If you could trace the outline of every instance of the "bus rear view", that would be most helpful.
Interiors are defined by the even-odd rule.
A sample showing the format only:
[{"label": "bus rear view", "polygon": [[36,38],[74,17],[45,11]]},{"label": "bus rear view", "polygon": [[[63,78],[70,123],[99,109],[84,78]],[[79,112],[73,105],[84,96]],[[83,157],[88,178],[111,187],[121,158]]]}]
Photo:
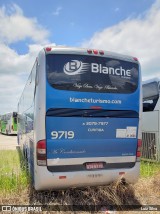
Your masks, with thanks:
[{"label": "bus rear view", "polygon": [[139,177],[141,136],[140,128],[141,108],[140,92],[141,84],[141,80],[139,66],[137,59],[130,57],[102,51],[73,48],[62,48],[54,47],[52,48],[47,48],[40,52],[38,59],[37,73],[38,77],[38,82],[36,86],[34,105],[35,106],[34,115],[34,131],[33,146],[36,150],[36,156],[33,155],[34,162],[32,171],[34,178],[34,185],[37,190],[50,189],[60,189],[70,187],[77,187],[97,185],[104,185],[123,177],[130,183],[136,182]]}]

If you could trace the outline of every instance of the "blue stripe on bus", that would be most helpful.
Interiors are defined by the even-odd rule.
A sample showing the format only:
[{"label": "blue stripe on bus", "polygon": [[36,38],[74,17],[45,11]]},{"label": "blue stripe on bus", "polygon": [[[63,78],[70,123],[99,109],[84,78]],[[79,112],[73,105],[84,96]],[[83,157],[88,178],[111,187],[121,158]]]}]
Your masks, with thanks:
[{"label": "blue stripe on bus", "polygon": [[[132,156],[136,154],[137,142],[138,122],[138,118],[95,118],[59,117],[46,117],[46,127],[47,149],[47,158],[51,159],[54,158],[66,158],[89,157],[102,157],[125,156]],[[134,127],[136,130],[136,136],[133,138],[122,138],[116,137],[117,130],[122,131],[127,129],[127,127]],[[75,134],[73,139],[69,139],[68,136],[69,131],[71,131]]]}]

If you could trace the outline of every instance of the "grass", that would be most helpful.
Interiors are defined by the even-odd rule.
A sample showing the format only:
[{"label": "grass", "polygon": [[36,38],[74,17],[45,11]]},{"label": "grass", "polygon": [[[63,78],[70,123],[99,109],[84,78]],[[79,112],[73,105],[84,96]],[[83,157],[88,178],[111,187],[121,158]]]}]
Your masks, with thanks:
[{"label": "grass", "polygon": [[62,191],[41,191],[37,192],[29,185],[30,179],[26,170],[23,158],[18,151],[8,151],[0,151],[0,204],[32,204],[39,205],[43,204],[56,205],[74,205],[78,204],[83,206],[86,205],[97,205],[101,204],[108,205],[119,205],[126,204],[130,205],[137,204],[159,204],[160,202],[158,196],[160,193],[160,163],[149,163],[141,160],[141,166],[140,171],[141,177],[135,185],[123,184],[119,181],[113,183],[109,185],[97,187],[88,187],[81,189],[69,189]]},{"label": "grass", "polygon": [[156,173],[160,172],[160,163],[153,162],[141,161],[140,172],[141,177],[145,177],[145,178],[154,176]]},{"label": "grass", "polygon": [[25,168],[24,160],[22,158],[18,151],[3,150],[1,151],[0,152],[0,195],[4,194],[3,195],[8,193],[9,194],[14,191],[18,193],[19,192],[23,189],[27,187],[29,183],[29,177]]},{"label": "grass", "polygon": [[[0,151],[0,194],[6,192],[4,193],[9,193],[13,191],[19,192],[20,190],[28,187],[30,179],[25,167],[25,163],[23,159],[21,154],[17,151],[3,150],[5,151]],[[160,163],[152,163],[144,161],[141,161],[141,163],[140,174],[142,178],[154,176],[159,170],[160,172]]]}]

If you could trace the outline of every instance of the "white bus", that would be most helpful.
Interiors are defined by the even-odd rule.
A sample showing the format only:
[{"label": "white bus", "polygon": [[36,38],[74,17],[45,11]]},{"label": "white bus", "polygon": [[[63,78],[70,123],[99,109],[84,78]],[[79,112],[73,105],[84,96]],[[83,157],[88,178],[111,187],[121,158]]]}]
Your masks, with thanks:
[{"label": "white bus", "polygon": [[160,161],[160,79],[158,78],[154,78],[143,82],[143,105],[142,126],[142,157],[149,160],[156,161]]},{"label": "white bus", "polygon": [[26,157],[34,186],[36,190],[57,189],[97,185],[104,185],[123,177],[129,182],[136,182],[139,176],[140,160],[141,132],[141,111],[142,107],[141,94],[141,74],[137,58],[118,54],[100,50],[60,47],[48,47],[40,51],[27,82],[18,104],[18,141],[25,157]]}]

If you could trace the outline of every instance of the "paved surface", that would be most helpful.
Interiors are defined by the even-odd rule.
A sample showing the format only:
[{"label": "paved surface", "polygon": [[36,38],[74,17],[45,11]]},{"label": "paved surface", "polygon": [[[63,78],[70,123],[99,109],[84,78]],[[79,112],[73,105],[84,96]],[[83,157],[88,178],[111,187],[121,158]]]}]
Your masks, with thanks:
[{"label": "paved surface", "polygon": [[1,134],[0,135],[0,150],[16,150],[17,145],[18,147],[17,140],[17,136],[9,136]]}]

